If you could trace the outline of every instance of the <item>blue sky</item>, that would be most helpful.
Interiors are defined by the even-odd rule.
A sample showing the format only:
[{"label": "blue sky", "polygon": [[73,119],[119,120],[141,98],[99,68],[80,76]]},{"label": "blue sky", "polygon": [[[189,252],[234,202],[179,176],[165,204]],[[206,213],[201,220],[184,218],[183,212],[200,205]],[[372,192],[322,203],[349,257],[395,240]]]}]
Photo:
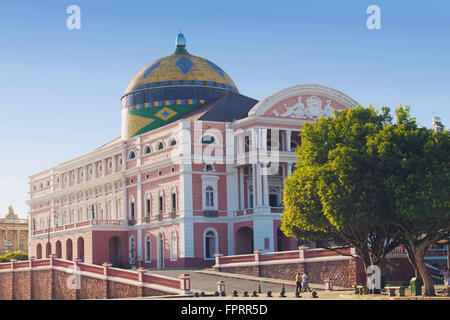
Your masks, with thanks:
[{"label": "blue sky", "polygon": [[[189,52],[215,62],[232,77],[242,94],[258,99],[286,87],[306,83],[322,84],[342,91],[363,105],[385,106],[410,105],[413,114],[421,125],[431,127],[432,116],[439,115],[448,128],[450,115],[450,1],[437,1],[326,0],[306,1],[206,1],[71,0],[1,1],[0,6],[0,111],[0,215],[4,215],[10,202],[22,218],[27,216],[28,176],[89,152],[120,135],[120,98],[133,75],[151,61],[174,52],[174,41],[180,27],[185,35]],[[66,25],[66,8],[73,3],[81,8],[81,30],[67,30]],[[373,3],[381,8],[381,30],[370,30],[366,28],[367,7]]]}]

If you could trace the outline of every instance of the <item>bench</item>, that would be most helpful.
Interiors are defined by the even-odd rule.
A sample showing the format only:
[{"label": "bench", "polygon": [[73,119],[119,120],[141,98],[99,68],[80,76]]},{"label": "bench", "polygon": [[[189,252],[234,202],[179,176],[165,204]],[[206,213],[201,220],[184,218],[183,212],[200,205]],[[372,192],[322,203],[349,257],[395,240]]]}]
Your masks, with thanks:
[{"label": "bench", "polygon": [[407,287],[405,286],[387,286],[384,288],[388,291],[388,295],[391,297],[396,296],[396,291],[398,291],[398,292],[397,296],[401,297],[405,296],[405,291]]},{"label": "bench", "polygon": [[355,294],[369,294],[370,292],[369,288],[365,286],[361,285],[356,285],[354,286],[355,290]]}]

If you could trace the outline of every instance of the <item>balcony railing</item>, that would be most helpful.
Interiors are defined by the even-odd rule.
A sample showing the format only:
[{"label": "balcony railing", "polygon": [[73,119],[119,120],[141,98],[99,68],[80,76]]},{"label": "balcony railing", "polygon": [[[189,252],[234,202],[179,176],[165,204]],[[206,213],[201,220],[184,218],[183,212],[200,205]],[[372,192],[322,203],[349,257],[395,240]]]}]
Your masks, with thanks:
[{"label": "balcony railing", "polygon": [[143,219],[143,223],[150,223],[150,216],[145,216]]},{"label": "balcony railing", "polygon": [[176,217],[176,211],[171,211],[169,214],[170,219],[175,219]]},{"label": "balcony railing", "polygon": [[216,210],[206,210],[202,211],[204,212],[204,217],[212,218],[214,217],[218,217],[218,211]]},{"label": "balcony railing", "polygon": [[135,224],[135,220],[133,219],[129,219],[128,222],[128,226],[134,226]]},{"label": "balcony railing", "polygon": [[156,217],[158,221],[162,221],[163,219],[163,215],[164,214],[160,213],[156,215]]}]

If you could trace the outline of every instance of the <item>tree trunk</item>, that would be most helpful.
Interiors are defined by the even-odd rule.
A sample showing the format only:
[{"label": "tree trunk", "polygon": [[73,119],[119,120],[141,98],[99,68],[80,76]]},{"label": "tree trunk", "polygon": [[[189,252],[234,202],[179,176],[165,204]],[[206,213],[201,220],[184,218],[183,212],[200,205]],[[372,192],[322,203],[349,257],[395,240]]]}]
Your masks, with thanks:
[{"label": "tree trunk", "polygon": [[415,256],[415,261],[419,272],[423,281],[424,287],[424,295],[427,296],[435,296],[434,284],[433,280],[429,274],[425,264],[424,256],[424,252],[421,252],[421,250],[417,250]]}]

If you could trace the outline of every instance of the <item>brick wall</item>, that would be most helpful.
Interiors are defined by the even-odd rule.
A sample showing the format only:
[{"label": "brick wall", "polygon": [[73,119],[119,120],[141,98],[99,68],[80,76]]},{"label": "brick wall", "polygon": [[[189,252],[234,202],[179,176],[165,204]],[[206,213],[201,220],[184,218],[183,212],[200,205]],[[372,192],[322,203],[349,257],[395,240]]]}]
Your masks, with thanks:
[{"label": "brick wall", "polygon": [[[349,288],[357,284],[361,284],[365,283],[365,272],[362,263],[356,259],[341,259],[343,260],[325,261],[320,261],[300,263],[289,263],[267,264],[235,266],[229,267],[221,266],[220,271],[233,273],[295,281],[296,272],[303,274],[306,270],[309,274],[309,281],[312,283],[323,284],[326,279],[331,279],[334,285]],[[388,281],[398,281],[409,282],[414,275],[414,271],[406,258],[387,258],[381,266],[381,271]]]},{"label": "brick wall", "polygon": [[173,293],[153,289],[145,286],[135,285],[129,283],[119,282],[111,279],[90,277],[84,274],[80,275],[80,289],[73,289],[68,285],[74,277],[72,273],[55,268],[44,268],[40,267],[39,269],[13,270],[7,270],[0,272],[0,300],[39,300],[62,299],[96,299],[119,298],[129,298],[146,296],[165,295],[169,295]]}]

